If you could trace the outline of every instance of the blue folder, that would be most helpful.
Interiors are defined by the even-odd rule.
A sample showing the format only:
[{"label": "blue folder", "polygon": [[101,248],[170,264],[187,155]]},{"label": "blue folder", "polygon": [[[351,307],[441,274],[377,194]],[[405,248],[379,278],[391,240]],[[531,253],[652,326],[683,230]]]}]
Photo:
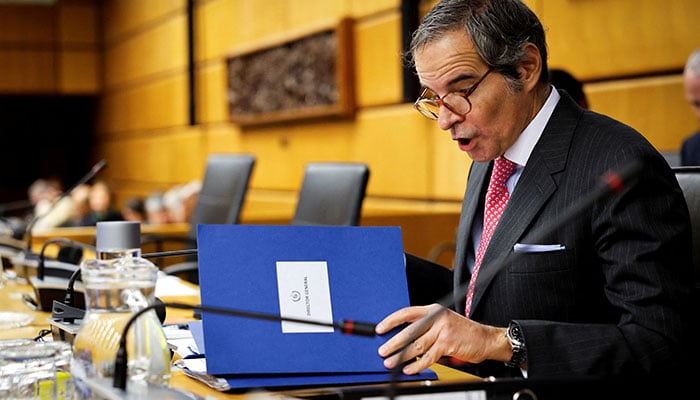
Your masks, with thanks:
[{"label": "blue folder", "polygon": [[[401,231],[398,227],[277,226],[262,225],[201,225],[197,229],[199,277],[202,304],[281,316],[276,266],[278,262],[326,262],[333,322],[347,319],[375,324],[394,311],[409,305]],[[202,312],[203,338],[209,349],[205,358],[208,373],[215,375],[238,374],[325,374],[386,373],[382,358],[377,353],[378,347],[397,331],[382,336],[368,337],[343,334],[337,329],[330,332],[283,333],[280,322],[219,315]]]},{"label": "blue folder", "polygon": [[[328,386],[349,385],[392,382],[390,381],[402,382],[428,380],[434,380],[438,378],[436,373],[429,368],[414,375],[407,375],[400,373],[393,376],[389,371],[370,373],[311,374],[241,374],[217,375],[216,378],[224,379],[228,386],[224,389],[217,385],[217,390],[231,391],[255,389],[259,388],[274,389]],[[203,338],[201,321],[190,321],[189,326],[201,356],[205,356],[206,351]]]}]

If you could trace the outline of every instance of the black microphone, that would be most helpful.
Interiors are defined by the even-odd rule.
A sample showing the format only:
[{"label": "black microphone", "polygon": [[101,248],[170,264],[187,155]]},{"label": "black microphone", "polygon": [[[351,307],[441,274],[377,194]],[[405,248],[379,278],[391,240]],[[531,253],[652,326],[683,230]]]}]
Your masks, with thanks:
[{"label": "black microphone", "polygon": [[176,256],[197,255],[199,250],[195,249],[183,249],[181,250],[163,251],[159,252],[147,253],[142,254],[141,257],[147,259],[152,258],[156,258]]},{"label": "black microphone", "polygon": [[[611,195],[620,193],[626,188],[632,185],[640,176],[646,165],[645,160],[635,160],[621,168],[618,172],[608,171],[600,179],[595,188],[579,201],[566,209],[553,223],[541,226],[535,230],[530,241],[535,244],[568,223],[575,217],[590,207],[597,201],[602,200]],[[399,362],[392,370],[390,383],[388,389],[388,398],[394,400],[396,393],[396,386],[401,369],[405,361],[405,350],[427,328],[430,323],[459,299],[463,299],[467,294],[470,284],[466,282],[436,302],[442,306],[419,321],[415,322],[415,326],[412,330],[413,334],[408,339],[405,345],[398,350]],[[486,269],[495,274],[516,260],[523,253],[509,252],[507,256],[490,265]]]},{"label": "black microphone", "polygon": [[47,274],[46,257],[45,252],[47,247],[53,244],[57,244],[65,246],[76,247],[87,250],[94,251],[96,247],[64,238],[53,238],[46,241],[42,246],[39,256],[36,276],[32,276],[29,280],[35,292],[36,303],[41,310],[48,310],[53,308],[52,306],[55,300],[60,299],[68,295],[66,287],[66,278],[72,290],[72,285],[70,285],[70,279],[76,280],[76,272],[80,270],[79,266],[59,261],[54,261],[51,267],[51,280]]},{"label": "black microphone", "polygon": [[26,255],[33,255],[31,250],[32,240],[32,230],[36,222],[53,211],[60,201],[71,194],[75,189],[84,184],[94,177],[99,172],[107,166],[107,162],[103,159],[93,166],[91,170],[68,190],[63,192],[55,202],[43,214],[34,216],[27,226],[25,234],[26,236]]},{"label": "black microphone", "polygon": [[126,341],[128,330],[137,318],[149,310],[159,307],[170,307],[180,309],[193,310],[201,312],[208,312],[225,315],[277,322],[291,322],[316,325],[317,326],[332,327],[338,329],[345,334],[375,337],[375,325],[370,323],[354,321],[345,319],[340,322],[326,322],[296,318],[257,312],[253,312],[215,306],[193,305],[175,302],[165,302],[160,304],[152,304],[134,313],[127,322],[122,332],[116,357],[114,367],[114,374],[113,387],[119,389],[126,390],[127,380],[127,365],[128,359]]},{"label": "black microphone", "polygon": [[[63,302],[57,300],[53,300],[52,317],[56,319],[61,319],[65,323],[73,323],[75,319],[80,319],[84,316],[85,310],[81,309],[75,307],[74,294],[75,292],[74,287],[75,283],[81,276],[81,269],[77,268],[71,275],[68,281]],[[146,253],[141,255],[142,258],[154,258],[175,256],[197,254],[197,249],[187,249],[183,250],[168,251],[152,253]],[[166,315],[164,306],[162,306],[163,301],[156,297],[155,302],[162,305],[156,309],[159,321],[164,323]],[[60,242],[68,239],[54,239]],[[94,246],[88,246],[93,250]],[[44,247],[42,250],[42,257],[43,253]]]}]

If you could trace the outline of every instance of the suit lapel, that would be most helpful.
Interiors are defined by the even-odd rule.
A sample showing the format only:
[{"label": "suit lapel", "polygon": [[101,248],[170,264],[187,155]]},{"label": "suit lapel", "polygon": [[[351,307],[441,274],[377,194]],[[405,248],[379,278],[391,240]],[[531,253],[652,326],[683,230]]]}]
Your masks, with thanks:
[{"label": "suit lapel", "polygon": [[[492,237],[483,259],[476,283],[472,306],[472,310],[477,309],[480,300],[496,274],[505,267],[501,265],[519,239],[523,237],[537,215],[558,188],[555,175],[563,171],[566,165],[566,159],[576,124],[581,112],[566,96],[562,96],[539,141],[533,151]],[[487,176],[481,178],[485,181],[489,180]],[[472,220],[475,211],[471,211]],[[471,224],[466,229],[471,229]]]}]

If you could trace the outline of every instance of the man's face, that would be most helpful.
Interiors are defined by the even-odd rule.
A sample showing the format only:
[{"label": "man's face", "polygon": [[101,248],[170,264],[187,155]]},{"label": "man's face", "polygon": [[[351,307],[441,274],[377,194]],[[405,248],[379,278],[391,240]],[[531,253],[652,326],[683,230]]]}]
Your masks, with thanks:
[{"label": "man's face", "polygon": [[695,75],[691,70],[686,70],[684,73],[684,88],[686,101],[688,102],[695,113],[698,119],[700,120],[700,75]]},{"label": "man's face", "polygon": [[[483,80],[469,97],[472,107],[470,112],[465,115],[456,114],[444,106],[440,107],[438,122],[441,129],[450,131],[452,139],[458,142],[459,148],[467,153],[473,160],[481,162],[492,160],[503,154],[515,141],[537,112],[534,108],[534,94],[526,90],[515,92],[500,73],[493,71]],[[470,38],[465,31],[459,30],[447,34],[417,51],[414,57],[417,72],[422,84],[441,97],[450,92],[471,87],[490,69],[479,57]]]}]

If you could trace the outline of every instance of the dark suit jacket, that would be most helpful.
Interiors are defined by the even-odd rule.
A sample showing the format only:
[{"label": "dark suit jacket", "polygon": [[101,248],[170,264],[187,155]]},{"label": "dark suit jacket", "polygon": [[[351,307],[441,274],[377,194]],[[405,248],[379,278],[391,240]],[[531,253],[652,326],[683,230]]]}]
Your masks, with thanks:
[{"label": "dark suit jacket", "polygon": [[681,166],[700,166],[700,129],[692,135],[685,139],[682,144],[681,151]]},{"label": "dark suit jacket", "polygon": [[[663,158],[642,135],[631,128],[605,116],[581,109],[567,96],[563,95],[525,167],[484,256],[476,284],[471,319],[504,328],[512,319],[521,324],[527,348],[529,377],[616,376],[638,376],[642,374],[665,374],[675,370],[691,347],[684,347],[689,325],[689,301],[692,283],[690,221],[686,203],[674,175]],[[638,181],[622,192],[596,202],[536,244],[563,244],[565,250],[522,254],[500,271],[495,266],[513,250],[515,243],[532,243],[533,230],[551,224],[600,184],[606,171],[616,171],[636,160],[645,160],[646,169]],[[471,227],[475,214],[483,212],[483,199],[492,163],[473,163],[470,169],[458,232],[454,271],[456,290],[461,290],[470,277],[464,259],[472,252]],[[482,376],[520,375],[519,371],[505,369],[503,363],[485,362],[470,371]],[[464,297],[455,297],[455,309],[464,313]]]}]

